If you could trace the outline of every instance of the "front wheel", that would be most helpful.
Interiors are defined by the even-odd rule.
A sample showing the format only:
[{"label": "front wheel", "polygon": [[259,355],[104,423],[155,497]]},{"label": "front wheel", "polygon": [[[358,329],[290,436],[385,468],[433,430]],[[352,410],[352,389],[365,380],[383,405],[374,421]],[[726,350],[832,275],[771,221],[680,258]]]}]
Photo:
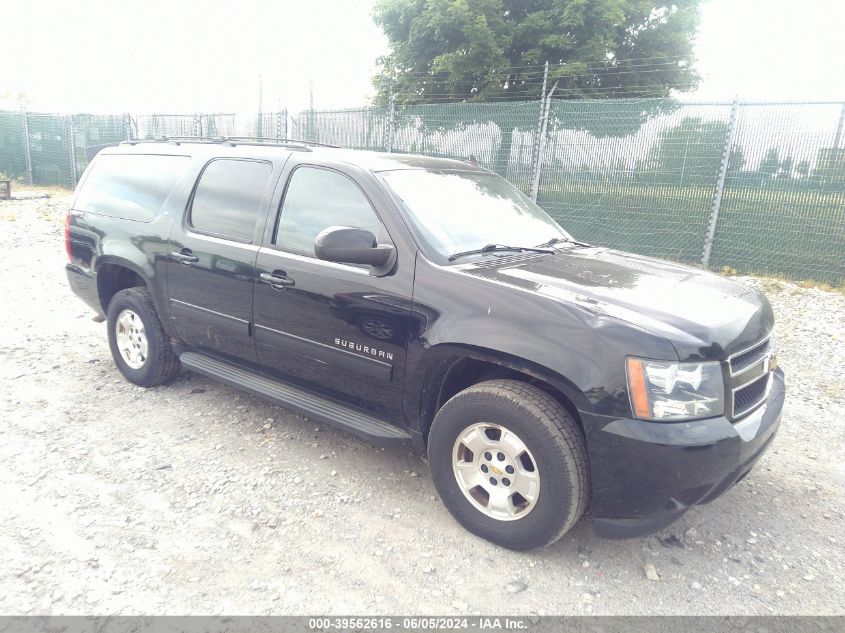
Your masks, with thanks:
[{"label": "front wheel", "polygon": [[564,407],[539,388],[515,380],[490,380],[470,387],[451,398],[436,415],[429,437],[428,454],[435,486],[448,509],[465,528],[486,539],[510,549],[525,550],[549,545],[566,533],[584,513],[589,492],[589,478],[586,447],[580,428]]},{"label": "front wheel", "polygon": [[127,380],[141,387],[152,387],[166,382],[175,376],[179,368],[179,362],[171,348],[169,339],[163,329],[149,292],[146,288],[137,287],[123,290],[115,294],[109,304],[107,313],[108,335],[111,352],[117,366]]}]

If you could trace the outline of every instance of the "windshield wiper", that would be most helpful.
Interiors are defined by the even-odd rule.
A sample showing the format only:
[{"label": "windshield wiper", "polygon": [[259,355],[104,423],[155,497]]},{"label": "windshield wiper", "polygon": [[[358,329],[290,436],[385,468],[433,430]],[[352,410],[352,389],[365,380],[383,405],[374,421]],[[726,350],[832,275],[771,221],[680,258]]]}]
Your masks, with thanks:
[{"label": "windshield wiper", "polygon": [[537,246],[539,247],[537,248],[550,247],[557,243],[562,242],[572,244],[578,246],[582,246],[587,247],[591,245],[568,238],[562,237],[555,237]]},{"label": "windshield wiper", "polygon": [[483,254],[502,251],[539,252],[542,253],[554,253],[554,249],[539,247],[511,246],[499,244],[489,244],[480,248],[457,253],[449,256],[448,261],[452,261],[465,256],[477,254]]}]

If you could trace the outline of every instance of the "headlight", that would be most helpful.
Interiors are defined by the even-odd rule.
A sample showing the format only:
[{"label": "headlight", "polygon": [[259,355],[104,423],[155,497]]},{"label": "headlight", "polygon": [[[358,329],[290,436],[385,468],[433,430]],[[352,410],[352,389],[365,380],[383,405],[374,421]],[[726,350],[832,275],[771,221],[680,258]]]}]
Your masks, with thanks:
[{"label": "headlight", "polygon": [[724,387],[720,362],[682,363],[650,360],[628,357],[626,363],[628,387],[632,408],[636,417],[641,419],[674,421],[713,417],[724,413]]}]

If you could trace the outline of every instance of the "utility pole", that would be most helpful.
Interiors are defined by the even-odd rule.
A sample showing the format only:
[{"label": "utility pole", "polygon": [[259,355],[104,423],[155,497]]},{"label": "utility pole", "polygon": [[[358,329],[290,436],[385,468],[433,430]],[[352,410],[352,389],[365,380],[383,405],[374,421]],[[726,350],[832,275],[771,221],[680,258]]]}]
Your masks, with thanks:
[{"label": "utility pole", "polygon": [[309,79],[309,107],[308,126],[307,141],[316,142],[314,126],[315,128],[314,101],[313,77]]},{"label": "utility pole", "polygon": [[841,108],[840,117],[838,123],[833,145],[833,149],[839,149],[841,141],[842,141],[843,131],[845,131],[845,103],[843,103]]},{"label": "utility pole", "polygon": [[[544,116],[546,92],[548,77],[548,70],[549,66],[548,61],[545,62],[540,104],[540,109],[538,119],[537,135],[538,134],[537,140],[539,143],[539,135],[542,124],[543,114]],[[536,154],[538,142],[534,144],[534,153]],[[531,158],[536,160],[536,155]]]},{"label": "utility pole", "polygon": [[261,73],[258,74],[258,110],[256,126],[256,136],[260,138],[263,137],[263,78]]},{"label": "utility pole", "polygon": [[531,199],[536,203],[538,197],[540,180],[541,176],[546,137],[547,135],[551,103],[553,94],[558,86],[559,80],[554,83],[546,97],[544,110],[542,118],[542,124],[539,141],[537,145],[538,151],[531,191]]},{"label": "utility pole", "polygon": [[273,136],[277,138],[287,138],[287,123],[286,118],[287,114],[282,101],[281,93],[277,93],[277,103],[274,116],[275,120],[275,124]]},{"label": "utility pole", "polygon": [[31,154],[30,139],[28,125],[28,116],[24,104],[24,98],[23,93],[19,93],[18,97],[21,120],[23,141],[24,148],[25,162],[27,173],[28,184],[33,185],[33,176]]},{"label": "utility pole", "polygon": [[389,106],[388,127],[388,131],[386,147],[386,151],[390,154],[393,150],[395,123],[395,104],[396,94],[391,94]]},{"label": "utility pole", "polygon": [[546,106],[546,90],[548,78],[548,70],[549,66],[548,61],[545,62],[538,120],[535,139],[532,149],[531,164],[533,168],[531,197],[534,202],[536,202],[537,195],[534,189],[533,183],[538,180],[537,175],[539,171],[538,157],[540,152],[541,136],[543,133],[543,124]]},{"label": "utility pole", "polygon": [[73,115],[68,115],[65,117],[66,129],[66,140],[68,147],[68,157],[70,173],[70,186],[75,187],[77,183],[77,170],[75,150],[75,139]]},{"label": "utility pole", "polygon": [[544,72],[542,88],[541,96],[541,100],[545,98],[546,89],[547,85],[549,65],[548,61],[546,61],[544,67]]},{"label": "utility pole", "polygon": [[730,111],[727,134],[723,148],[714,194],[711,203],[711,213],[701,258],[701,265],[705,268],[709,267],[712,249],[719,217],[724,190],[730,155],[733,146],[737,128],[739,105],[738,97],[735,97]]}]

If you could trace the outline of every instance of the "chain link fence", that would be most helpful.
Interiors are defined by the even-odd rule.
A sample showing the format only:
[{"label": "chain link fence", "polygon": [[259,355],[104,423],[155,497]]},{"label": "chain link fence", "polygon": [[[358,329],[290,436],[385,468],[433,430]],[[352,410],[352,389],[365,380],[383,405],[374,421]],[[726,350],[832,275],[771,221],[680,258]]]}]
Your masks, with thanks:
[{"label": "chain link fence", "polygon": [[0,173],[34,183],[73,186],[86,165],[85,147],[122,140],[174,136],[245,136],[294,138],[360,149],[427,154],[473,161],[504,176],[529,195],[579,240],[721,270],[723,268],[845,285],[845,103],[691,103],[665,99],[565,100],[548,96],[538,100],[489,103],[459,102],[304,112],[292,118],[285,111],[249,116],[229,114],[162,115],[53,115],[0,111]]},{"label": "chain link fence", "polygon": [[26,112],[0,112],[0,172],[9,178],[38,185],[74,187],[87,165],[86,148],[131,139],[150,139],[162,137],[199,137],[232,136],[286,138],[288,129],[288,115],[285,111],[254,115],[214,114],[173,115],[163,114],[135,115],[99,115],[85,114],[63,115]]},{"label": "chain link fence", "polygon": [[727,269],[844,285],[845,273],[845,103],[692,103],[663,99],[569,100],[548,98],[536,101],[488,103],[455,103],[305,112],[291,120],[294,137],[360,149],[428,154],[473,161],[506,177],[531,197],[579,240],[720,270]]}]

